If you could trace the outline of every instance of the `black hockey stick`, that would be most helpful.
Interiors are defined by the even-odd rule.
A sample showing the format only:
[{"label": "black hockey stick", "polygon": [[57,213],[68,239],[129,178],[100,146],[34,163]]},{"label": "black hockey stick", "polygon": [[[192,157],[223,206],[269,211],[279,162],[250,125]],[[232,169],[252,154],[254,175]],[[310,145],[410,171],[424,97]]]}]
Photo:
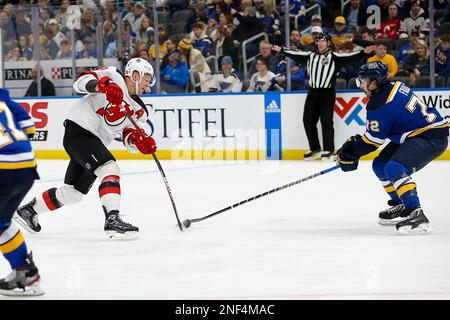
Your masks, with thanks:
[{"label": "black hockey stick", "polygon": [[[155,152],[152,155],[158,167],[160,173],[163,179],[163,181],[166,187],[169,197],[171,201],[177,222],[180,231],[184,231],[183,230],[182,224],[180,220],[172,193],[172,192],[165,174],[163,169],[157,156]],[[128,111],[126,107],[124,107],[125,111],[124,112],[127,117],[136,129],[140,132],[142,132],[141,129],[136,122],[128,113]]]},{"label": "black hockey stick", "polygon": [[194,223],[202,221],[210,218],[226,211],[230,210],[239,206],[279,191],[295,185],[300,183],[320,176],[337,169],[341,166],[338,165],[333,166],[333,167],[303,178],[299,180],[292,182],[271,190],[255,196],[234,204],[213,213],[206,216],[200,218],[190,219],[186,219],[183,223],[183,227],[188,228]]}]

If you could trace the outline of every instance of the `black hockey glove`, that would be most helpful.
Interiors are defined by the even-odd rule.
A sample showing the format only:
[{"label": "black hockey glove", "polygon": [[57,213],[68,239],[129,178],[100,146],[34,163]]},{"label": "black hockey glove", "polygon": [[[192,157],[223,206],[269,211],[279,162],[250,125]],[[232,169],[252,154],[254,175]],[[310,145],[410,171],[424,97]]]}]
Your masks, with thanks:
[{"label": "black hockey glove", "polygon": [[359,162],[359,157],[355,156],[352,151],[354,146],[357,139],[354,135],[347,140],[337,152],[334,158],[334,159],[340,166],[341,170],[345,172],[352,171],[356,170],[358,166]]}]

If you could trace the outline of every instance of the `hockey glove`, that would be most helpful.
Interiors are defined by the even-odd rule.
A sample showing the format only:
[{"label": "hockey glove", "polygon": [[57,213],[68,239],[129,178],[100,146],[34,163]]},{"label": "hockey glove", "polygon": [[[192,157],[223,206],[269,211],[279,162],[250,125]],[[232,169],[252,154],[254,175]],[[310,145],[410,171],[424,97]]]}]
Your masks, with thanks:
[{"label": "hockey glove", "polygon": [[101,93],[105,93],[106,95],[106,99],[113,105],[119,105],[122,103],[123,97],[123,93],[121,88],[116,84],[112,82],[111,78],[110,78],[106,76],[101,78],[100,78],[98,82],[98,92]]},{"label": "hockey glove", "polygon": [[341,170],[345,172],[352,171],[356,170],[358,166],[359,162],[359,158],[358,157],[354,155],[352,151],[356,141],[356,137],[352,136],[347,140],[337,152],[334,158],[334,159],[340,166]]},{"label": "hockey glove", "polygon": [[129,137],[129,139],[130,143],[134,144],[141,153],[146,154],[153,154],[157,149],[155,140],[151,137],[146,135],[144,131],[142,129],[139,131],[135,129],[129,129],[133,131],[132,132]]}]

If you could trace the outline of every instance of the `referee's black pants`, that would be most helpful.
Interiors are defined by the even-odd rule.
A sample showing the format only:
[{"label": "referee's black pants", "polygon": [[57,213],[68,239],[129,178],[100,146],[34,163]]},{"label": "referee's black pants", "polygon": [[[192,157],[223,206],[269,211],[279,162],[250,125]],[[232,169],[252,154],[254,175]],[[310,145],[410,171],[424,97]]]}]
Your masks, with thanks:
[{"label": "referee's black pants", "polygon": [[318,135],[317,124],[320,118],[322,128],[323,150],[326,151],[334,152],[334,132],[333,121],[334,107],[336,92],[334,88],[324,88],[322,89],[310,88],[307,95],[303,117],[303,121],[310,148],[311,151],[320,150],[321,148]]}]

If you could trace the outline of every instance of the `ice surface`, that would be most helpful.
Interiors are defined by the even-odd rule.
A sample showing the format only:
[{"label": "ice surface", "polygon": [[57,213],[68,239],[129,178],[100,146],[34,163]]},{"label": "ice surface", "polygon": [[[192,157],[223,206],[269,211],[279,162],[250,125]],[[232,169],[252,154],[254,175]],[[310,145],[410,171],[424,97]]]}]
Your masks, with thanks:
[{"label": "ice surface", "polygon": [[[434,234],[424,236],[400,236],[394,228],[378,225],[378,211],[385,208],[387,197],[371,170],[370,162],[361,162],[358,172],[344,173],[338,170],[255,201],[193,225],[189,231],[182,233],[175,227],[176,222],[167,193],[155,163],[150,161],[118,161],[122,171],[122,211],[125,220],[135,223],[141,230],[140,240],[124,242],[103,240],[104,217],[99,203],[96,184],[82,203],[40,216],[43,231],[35,236],[24,231],[28,246],[34,253],[36,263],[40,269],[46,294],[41,299],[335,299],[450,299],[450,213],[449,191],[450,178],[449,161],[434,162],[414,176],[425,213],[431,221]],[[333,166],[331,162],[306,163],[302,161],[220,162],[162,161],[182,219],[200,217],[263,192]],[[42,180],[37,181],[26,200],[47,189],[61,184],[68,161],[38,161]],[[9,266],[3,259],[0,263],[0,275],[8,274]]]}]

